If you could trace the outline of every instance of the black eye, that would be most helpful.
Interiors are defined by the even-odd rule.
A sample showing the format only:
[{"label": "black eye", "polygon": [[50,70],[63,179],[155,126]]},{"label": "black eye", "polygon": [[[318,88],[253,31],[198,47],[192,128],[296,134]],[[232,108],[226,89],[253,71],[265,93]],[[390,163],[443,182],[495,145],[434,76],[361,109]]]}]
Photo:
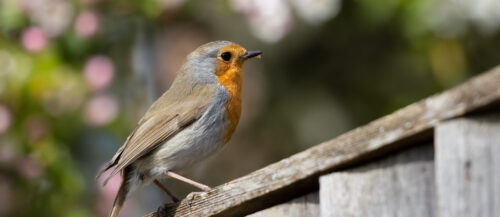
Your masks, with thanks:
[{"label": "black eye", "polygon": [[221,58],[226,61],[229,61],[231,58],[231,53],[227,52],[225,52],[221,54]]}]

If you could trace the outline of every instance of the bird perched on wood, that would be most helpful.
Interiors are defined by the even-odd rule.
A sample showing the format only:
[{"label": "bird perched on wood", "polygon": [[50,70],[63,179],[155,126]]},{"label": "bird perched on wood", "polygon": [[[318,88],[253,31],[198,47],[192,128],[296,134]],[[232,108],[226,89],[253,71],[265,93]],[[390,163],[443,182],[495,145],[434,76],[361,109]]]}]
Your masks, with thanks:
[{"label": "bird perched on wood", "polygon": [[117,217],[125,200],[130,193],[147,184],[153,182],[176,202],[177,200],[157,179],[168,177],[174,178],[195,186],[206,191],[209,187],[179,175],[176,173],[190,167],[211,155],[222,148],[230,139],[237,126],[241,112],[241,94],[243,63],[248,59],[261,55],[262,51],[249,51],[237,44],[227,41],[214,41],[201,46],[188,55],[171,86],[148,110],[114,156],[97,175],[97,178],[110,168],[114,168],[104,182],[104,186],[110,178],[120,172],[122,180],[109,217]]}]

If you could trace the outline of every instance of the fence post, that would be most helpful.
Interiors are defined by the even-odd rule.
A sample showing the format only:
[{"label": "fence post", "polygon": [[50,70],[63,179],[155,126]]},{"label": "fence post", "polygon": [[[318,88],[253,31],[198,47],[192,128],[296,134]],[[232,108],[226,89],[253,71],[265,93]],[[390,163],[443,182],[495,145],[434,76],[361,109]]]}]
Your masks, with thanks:
[{"label": "fence post", "polygon": [[410,149],[358,168],[340,172],[336,172],[320,177],[320,211],[322,217],[342,217],[346,216],[355,217],[396,217],[400,216],[429,217],[434,216],[435,197],[434,182],[433,147],[432,144],[428,143]]},{"label": "fence post", "polygon": [[269,208],[260,211],[247,216],[248,217],[280,217],[284,216],[291,217],[319,217],[319,196],[317,191],[294,199],[285,203],[279,204]]},{"label": "fence post", "polygon": [[464,217],[468,216],[481,217],[496,217],[500,216],[500,113],[471,117],[461,118],[448,121],[437,126],[435,134],[436,185],[437,189],[438,213],[440,217]]}]

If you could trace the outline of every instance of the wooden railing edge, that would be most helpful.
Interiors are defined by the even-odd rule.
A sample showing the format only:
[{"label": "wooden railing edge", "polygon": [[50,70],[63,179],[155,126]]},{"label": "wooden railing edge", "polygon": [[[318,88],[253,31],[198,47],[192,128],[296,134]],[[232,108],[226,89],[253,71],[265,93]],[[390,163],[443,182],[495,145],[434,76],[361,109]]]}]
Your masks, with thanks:
[{"label": "wooden railing edge", "polygon": [[210,191],[193,193],[178,203],[164,205],[154,212],[145,216],[240,216],[254,212],[301,195],[318,188],[318,176],[371,159],[410,143],[411,140],[428,138],[434,127],[441,121],[462,116],[469,113],[496,103],[500,102],[500,66],[489,71],[470,79],[456,87],[407,106],[381,118],[343,134],[336,138],[303,151],[244,176],[214,188]]}]

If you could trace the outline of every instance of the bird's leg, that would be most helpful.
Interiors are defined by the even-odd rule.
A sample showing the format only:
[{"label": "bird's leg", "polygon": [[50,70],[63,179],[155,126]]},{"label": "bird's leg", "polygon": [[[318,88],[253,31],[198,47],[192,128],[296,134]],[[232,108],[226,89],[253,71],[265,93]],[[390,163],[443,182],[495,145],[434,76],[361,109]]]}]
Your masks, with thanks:
[{"label": "bird's leg", "polygon": [[212,189],[210,187],[197,182],[182,176],[173,172],[169,171],[167,171],[166,173],[165,171],[165,175],[178,180],[194,186],[204,191],[208,191]]},{"label": "bird's leg", "polygon": [[170,191],[157,180],[156,179],[153,181],[155,185],[163,191],[170,197],[173,202],[178,202],[179,200],[178,198],[173,195]]}]

